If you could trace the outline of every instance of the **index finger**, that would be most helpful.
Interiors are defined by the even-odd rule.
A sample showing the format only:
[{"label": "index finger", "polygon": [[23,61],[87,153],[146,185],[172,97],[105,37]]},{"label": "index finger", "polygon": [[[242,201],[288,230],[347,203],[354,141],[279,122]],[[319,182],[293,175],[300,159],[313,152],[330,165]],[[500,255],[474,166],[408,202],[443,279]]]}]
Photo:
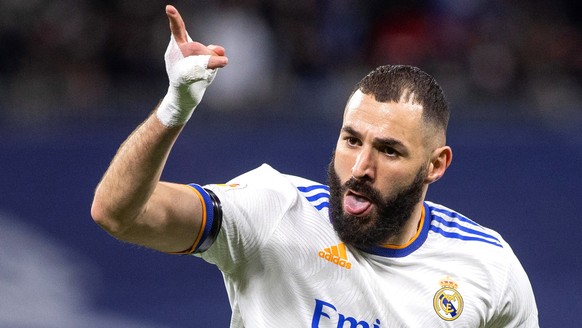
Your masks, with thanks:
[{"label": "index finger", "polygon": [[185,24],[181,16],[176,8],[170,5],[166,5],[166,14],[169,20],[170,28],[171,32],[175,39],[178,44],[180,44],[188,42]]}]

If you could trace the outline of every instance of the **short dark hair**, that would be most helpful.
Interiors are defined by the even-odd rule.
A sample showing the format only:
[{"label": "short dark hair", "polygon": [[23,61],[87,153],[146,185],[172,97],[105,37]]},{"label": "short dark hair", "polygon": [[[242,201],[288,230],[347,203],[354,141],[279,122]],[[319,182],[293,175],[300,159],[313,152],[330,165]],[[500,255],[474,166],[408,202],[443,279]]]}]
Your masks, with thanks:
[{"label": "short dark hair", "polygon": [[411,101],[423,107],[423,117],[426,122],[430,123],[446,132],[447,127],[450,114],[450,110],[443,91],[436,81],[432,76],[416,67],[404,65],[384,65],[373,70],[356,85],[354,92],[358,90],[367,95],[373,95],[378,102],[399,102],[403,98],[407,101]]}]

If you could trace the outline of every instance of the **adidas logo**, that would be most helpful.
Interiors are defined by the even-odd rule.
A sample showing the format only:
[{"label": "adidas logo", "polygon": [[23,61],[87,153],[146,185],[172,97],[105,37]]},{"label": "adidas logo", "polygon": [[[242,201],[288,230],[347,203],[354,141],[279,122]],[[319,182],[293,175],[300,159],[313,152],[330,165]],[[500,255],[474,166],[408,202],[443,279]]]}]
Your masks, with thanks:
[{"label": "adidas logo", "polygon": [[347,257],[346,247],[344,243],[339,243],[338,245],[332,246],[319,251],[318,256],[328,261],[341,267],[346,269],[350,269],[352,265],[348,260]]}]

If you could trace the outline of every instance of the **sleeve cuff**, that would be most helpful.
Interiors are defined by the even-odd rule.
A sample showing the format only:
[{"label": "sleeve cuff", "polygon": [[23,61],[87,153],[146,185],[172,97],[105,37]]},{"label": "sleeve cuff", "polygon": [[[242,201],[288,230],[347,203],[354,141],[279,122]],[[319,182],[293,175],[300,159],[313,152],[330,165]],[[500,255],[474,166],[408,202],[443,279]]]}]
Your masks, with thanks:
[{"label": "sleeve cuff", "polygon": [[204,252],[213,244],[217,237],[222,223],[222,211],[220,202],[217,196],[211,191],[196,184],[191,184],[187,185],[192,189],[201,201],[202,207],[202,220],[200,229],[194,243],[190,248],[180,252],[169,252],[169,254],[187,255],[191,254]]}]

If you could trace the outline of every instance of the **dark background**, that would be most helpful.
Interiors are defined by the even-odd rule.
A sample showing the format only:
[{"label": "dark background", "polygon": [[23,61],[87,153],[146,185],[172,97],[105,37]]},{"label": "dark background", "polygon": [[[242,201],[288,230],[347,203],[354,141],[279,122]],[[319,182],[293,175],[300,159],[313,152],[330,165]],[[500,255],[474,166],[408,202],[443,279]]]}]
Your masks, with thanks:
[{"label": "dark background", "polygon": [[[281,171],[324,182],[326,168],[340,126],[343,107],[354,84],[373,67],[386,63],[415,64],[438,78],[453,108],[448,141],[454,152],[453,164],[443,179],[430,188],[428,199],[448,206],[501,233],[512,246],[529,275],[536,295],[541,327],[573,327],[582,320],[580,241],[578,204],[582,198],[582,36],[579,4],[572,1],[269,1],[175,1],[194,40],[225,45],[230,65],[220,72],[171,154],[163,179],[180,182],[220,183],[266,162]],[[167,84],[162,57],[169,37],[163,1],[35,1],[7,0],[0,3],[0,327],[227,327],[231,313],[220,271],[197,258],[166,255],[114,240],[94,224],[89,215],[93,190],[121,142],[146,117],[166,91]]]}]

